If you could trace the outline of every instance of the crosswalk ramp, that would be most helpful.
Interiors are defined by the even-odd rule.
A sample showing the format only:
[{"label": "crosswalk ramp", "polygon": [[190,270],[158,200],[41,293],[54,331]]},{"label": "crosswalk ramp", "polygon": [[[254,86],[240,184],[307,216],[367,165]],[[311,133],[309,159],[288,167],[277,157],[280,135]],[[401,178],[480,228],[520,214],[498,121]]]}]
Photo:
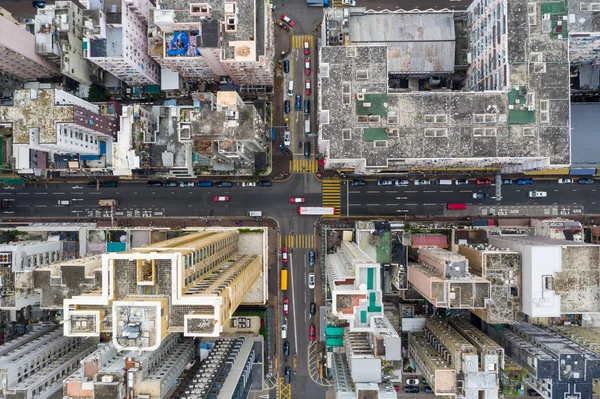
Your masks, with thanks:
[{"label": "crosswalk ramp", "polygon": [[313,160],[294,159],[290,161],[290,169],[294,173],[315,173],[317,170],[317,162]]},{"label": "crosswalk ramp", "polygon": [[334,207],[336,216],[340,216],[341,206],[341,193],[340,188],[341,182],[338,180],[324,180],[322,183],[322,203],[324,207]]},{"label": "crosswalk ramp", "polygon": [[292,47],[295,48],[303,48],[304,46],[304,39],[308,40],[309,44],[309,46],[312,50],[314,47],[314,36],[312,35],[294,35],[292,38]]},{"label": "crosswalk ramp", "polygon": [[281,236],[281,246],[289,248],[315,248],[315,235],[288,235],[286,236]]}]

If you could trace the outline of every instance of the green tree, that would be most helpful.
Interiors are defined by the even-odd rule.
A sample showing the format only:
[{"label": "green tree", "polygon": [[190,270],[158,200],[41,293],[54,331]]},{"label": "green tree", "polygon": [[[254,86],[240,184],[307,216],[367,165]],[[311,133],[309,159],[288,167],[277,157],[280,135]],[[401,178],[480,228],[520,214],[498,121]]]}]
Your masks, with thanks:
[{"label": "green tree", "polygon": [[109,98],[109,97],[105,92],[104,88],[94,83],[91,85],[88,96],[87,101],[92,102],[106,102]]}]

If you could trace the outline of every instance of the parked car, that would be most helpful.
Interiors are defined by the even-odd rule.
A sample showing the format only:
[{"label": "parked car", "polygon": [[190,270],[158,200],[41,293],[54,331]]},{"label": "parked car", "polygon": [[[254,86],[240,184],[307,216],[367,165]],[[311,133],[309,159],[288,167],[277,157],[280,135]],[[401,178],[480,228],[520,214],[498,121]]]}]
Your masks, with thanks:
[{"label": "parked car", "polygon": [[428,385],[425,385],[423,388],[424,392],[429,393],[433,393],[433,389]]},{"label": "parked car", "polygon": [[313,272],[309,272],[311,273],[308,273],[308,283],[309,289],[314,289],[315,287],[315,275]]},{"label": "parked car", "polygon": [[343,5],[351,7],[355,6],[356,4],[355,0],[342,0],[342,5]]},{"label": "parked car", "polygon": [[291,19],[291,18],[284,14],[282,14],[280,20],[288,24],[291,28],[292,27],[295,25],[295,21]]},{"label": "parked car", "polygon": [[410,181],[405,179],[403,180],[396,180],[395,183],[396,186],[405,186],[410,184]]},{"label": "parked car", "polygon": [[283,63],[283,69],[284,73],[289,73],[290,68],[289,67],[289,60],[284,60]]},{"label": "parked car", "polygon": [[304,53],[305,55],[309,55],[310,53],[310,48],[308,39],[304,39],[303,48],[304,46]]},{"label": "parked car", "polygon": [[489,185],[491,184],[491,180],[489,179],[477,179],[476,182],[477,185]]},{"label": "parked car", "polygon": [[214,198],[214,202],[228,202],[229,200],[229,196],[215,196]]},{"label": "parked car", "polygon": [[306,98],[304,100],[304,115],[309,115],[310,113],[310,99]]},{"label": "parked car", "polygon": [[487,193],[476,192],[478,193],[473,193],[472,196],[473,199],[481,199],[488,198],[491,196]]},{"label": "parked car", "polygon": [[303,203],[305,202],[305,198],[303,197],[290,197],[289,202],[292,203]]},{"label": "parked car", "polygon": [[164,187],[176,187],[178,186],[177,182],[173,181],[167,181],[164,183]]},{"label": "parked car", "polygon": [[455,185],[466,185],[470,182],[466,179],[462,179],[458,180],[455,180]]},{"label": "parked car", "polygon": [[179,186],[183,188],[188,187],[194,187],[194,182],[180,182]]},{"label": "parked car", "polygon": [[309,252],[309,265],[310,267],[314,267],[315,263],[316,254],[314,250],[311,249]]},{"label": "parked car", "polygon": [[417,386],[405,386],[404,388],[404,392],[407,393],[419,393],[420,391],[419,387]]},{"label": "parked car", "polygon": [[407,385],[419,385],[419,380],[415,378],[410,378],[412,379],[407,379],[406,382]]},{"label": "parked car", "polygon": [[558,184],[571,184],[573,183],[573,179],[569,178],[561,178],[557,180]]},{"label": "parked car", "polygon": [[430,185],[431,183],[431,181],[427,179],[424,179],[420,180],[416,180],[414,181],[414,185]]},{"label": "parked car", "polygon": [[502,180],[501,181],[502,185],[511,185],[513,184],[513,180],[511,179],[504,179]]},{"label": "parked car", "polygon": [[284,356],[286,356],[286,357],[290,355],[290,345],[288,341],[285,341],[283,347]]},{"label": "parked car", "polygon": [[46,4],[46,2],[44,1],[32,1],[32,6],[36,8],[44,8]]},{"label": "parked car", "polygon": [[528,185],[533,184],[533,179],[529,178],[525,178],[527,179],[518,179],[516,183],[518,185]]},{"label": "parked car", "polygon": [[283,263],[287,263],[288,261],[288,249],[287,247],[283,247],[282,250],[282,261]]},{"label": "parked car", "polygon": [[547,197],[547,192],[543,191],[539,191],[535,190],[536,191],[531,191],[529,192],[529,196],[530,198],[534,198]]},{"label": "parked car", "polygon": [[287,128],[285,129],[289,128],[289,117],[285,117],[284,120],[284,128]]},{"label": "parked car", "polygon": [[256,186],[256,182],[242,182],[242,187],[254,187]]},{"label": "parked car", "polygon": [[305,79],[305,95],[307,95],[307,96],[311,94],[311,81],[307,79],[306,81]]},{"label": "parked car", "polygon": [[379,180],[377,183],[378,186],[389,186],[393,185],[393,181],[391,180]]},{"label": "parked car", "polygon": [[217,183],[217,187],[232,187],[234,183],[226,181],[222,181]]},{"label": "parked car", "polygon": [[284,103],[284,112],[285,114],[289,114],[291,111],[291,107],[290,100],[285,100]]},{"label": "parked car", "polygon": [[213,186],[213,182],[211,181],[198,181],[197,183],[198,187],[211,187]]},{"label": "parked car", "polygon": [[581,178],[579,179],[578,180],[578,184],[594,184],[595,182],[596,181],[592,178]]},{"label": "parked car", "polygon": [[361,180],[352,180],[351,185],[352,186],[365,186],[368,184],[365,181]]},{"label": "parked car", "polygon": [[316,339],[316,329],[314,325],[310,325],[309,330],[309,339],[312,341]]},{"label": "parked car", "polygon": [[283,303],[283,313],[284,315],[288,315],[289,313],[289,300],[288,298],[284,298]]},{"label": "parked car", "polygon": [[282,324],[281,329],[281,337],[282,339],[286,339],[287,337],[287,326],[286,324]]},{"label": "parked car", "polygon": [[291,371],[290,367],[285,367],[284,372],[284,383],[285,385],[289,385],[291,381]]},{"label": "parked car", "polygon": [[272,186],[272,182],[268,180],[261,180],[260,182],[259,180],[259,185],[263,187],[268,187]]},{"label": "parked car", "polygon": [[306,58],[305,61],[305,74],[308,75],[310,74],[310,58]]},{"label": "parked car", "polygon": [[[88,182],[88,187],[93,188],[94,188],[98,187],[99,183],[95,181],[91,181],[93,182]],[[150,187],[151,186],[150,183],[161,183],[159,182],[148,182],[147,185],[148,186]]]},{"label": "parked car", "polygon": [[311,301],[309,309],[310,315],[315,315],[316,313],[316,305],[313,301],[312,303]]}]

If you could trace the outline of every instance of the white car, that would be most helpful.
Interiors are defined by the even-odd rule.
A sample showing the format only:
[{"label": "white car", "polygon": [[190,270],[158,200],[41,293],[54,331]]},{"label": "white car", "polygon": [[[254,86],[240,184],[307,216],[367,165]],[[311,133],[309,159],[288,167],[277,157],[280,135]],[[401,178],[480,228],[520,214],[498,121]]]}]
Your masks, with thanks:
[{"label": "white car", "polygon": [[406,382],[407,385],[419,385],[419,381],[420,380],[412,378],[414,379],[407,379]]},{"label": "white car", "polygon": [[543,191],[530,191],[529,193],[529,197],[533,198],[546,197],[547,197],[547,192]]},{"label": "white car", "polygon": [[285,131],[284,134],[284,145],[286,146],[290,146],[291,144],[291,133],[289,131]]},{"label": "white car", "polygon": [[254,187],[256,186],[256,182],[242,182],[242,187]]},{"label": "white car", "polygon": [[311,271],[308,275],[308,283],[309,289],[314,289],[315,287],[315,274],[312,272]]},{"label": "white car", "polygon": [[180,182],[180,187],[194,187],[195,183],[193,182]]},{"label": "white car", "polygon": [[558,180],[558,184],[571,184],[573,183],[573,179],[567,178],[561,178],[559,179]]},{"label": "white car", "polygon": [[429,180],[424,179],[420,180],[416,180],[414,181],[414,185],[430,185],[431,183],[431,181]]},{"label": "white car", "polygon": [[356,4],[355,0],[342,0],[342,4],[346,6],[355,6]]},{"label": "white car", "polygon": [[411,181],[403,179],[405,180],[396,180],[395,183],[396,186],[405,186],[410,184],[410,182]]},{"label": "white car", "polygon": [[284,324],[281,327],[281,338],[283,339],[287,339],[287,326],[288,325]]}]

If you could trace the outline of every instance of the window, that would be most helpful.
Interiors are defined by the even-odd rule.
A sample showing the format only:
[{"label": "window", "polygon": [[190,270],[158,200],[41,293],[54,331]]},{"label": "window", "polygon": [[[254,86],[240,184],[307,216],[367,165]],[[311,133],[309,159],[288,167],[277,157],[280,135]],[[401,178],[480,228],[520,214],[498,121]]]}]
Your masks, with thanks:
[{"label": "window", "polygon": [[447,137],[447,129],[440,128],[438,129],[428,128],[430,129],[425,129],[425,137]]},{"label": "window", "polygon": [[425,123],[447,123],[447,115],[443,114],[426,114],[424,117]]},{"label": "window", "polygon": [[388,144],[388,141],[386,140],[375,140],[374,143],[374,148],[387,148]]},{"label": "window", "polygon": [[351,129],[345,128],[346,129],[342,129],[342,136],[343,140],[351,140]]}]

